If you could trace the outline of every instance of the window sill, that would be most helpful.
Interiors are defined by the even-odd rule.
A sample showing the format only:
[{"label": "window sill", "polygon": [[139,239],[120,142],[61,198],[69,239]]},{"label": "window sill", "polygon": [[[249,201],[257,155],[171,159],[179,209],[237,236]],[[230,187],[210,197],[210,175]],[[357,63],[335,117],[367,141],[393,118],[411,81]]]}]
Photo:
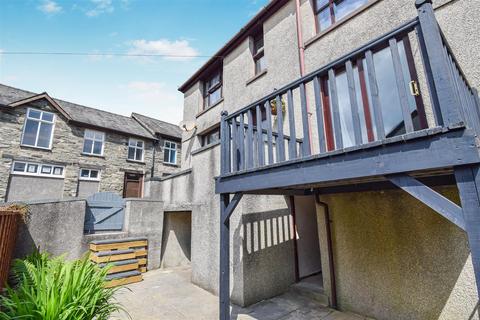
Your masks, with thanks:
[{"label": "window sill", "polygon": [[367,9],[374,5],[381,0],[371,0],[370,2],[355,10],[340,20],[326,29],[318,32],[318,33],[308,40],[304,42],[304,47],[306,48],[315,42],[336,29],[354,17],[358,15]]},{"label": "window sill", "polygon": [[94,179],[82,178],[77,179],[80,181],[93,182],[100,182],[100,179]]},{"label": "window sill", "polygon": [[204,114],[210,110],[214,108],[220,104],[224,101],[224,98],[221,98],[221,99],[211,106],[210,106],[207,108],[203,110],[196,115],[196,119],[197,118]]},{"label": "window sill", "polygon": [[23,148],[33,149],[38,150],[48,151],[52,152],[52,148],[48,148],[33,146],[21,144],[20,146]]},{"label": "window sill", "polygon": [[128,159],[125,161],[132,163],[142,164],[145,165],[146,163],[147,162],[141,161]]},{"label": "window sill", "polygon": [[254,82],[258,79],[262,77],[266,74],[267,74],[268,69],[266,69],[264,70],[258,74],[248,80],[247,79],[246,86],[247,86]]},{"label": "window sill", "polygon": [[105,156],[103,155],[98,155],[85,153],[81,153],[82,156],[92,157],[105,159]]},{"label": "window sill", "polygon": [[208,145],[204,146],[192,151],[191,154],[192,156],[200,153],[213,148],[220,145],[221,142],[219,140],[218,142],[212,143]]},{"label": "window sill", "polygon": [[163,162],[163,166],[164,165],[172,167],[179,167],[179,165],[175,163]]}]

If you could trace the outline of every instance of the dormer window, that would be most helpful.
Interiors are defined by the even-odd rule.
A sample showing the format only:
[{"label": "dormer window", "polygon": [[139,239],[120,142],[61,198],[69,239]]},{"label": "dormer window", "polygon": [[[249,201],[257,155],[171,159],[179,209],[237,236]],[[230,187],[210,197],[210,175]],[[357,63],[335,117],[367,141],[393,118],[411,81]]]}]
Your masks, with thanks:
[{"label": "dormer window", "polygon": [[48,112],[40,110],[28,108],[27,110],[26,119],[23,130],[22,140],[21,144],[24,146],[29,146],[39,148],[47,149],[51,149],[52,145],[53,131],[55,119],[55,114]]},{"label": "dormer window", "polygon": [[215,72],[210,75],[204,82],[204,110],[214,105],[219,102],[222,98],[223,93],[222,92],[222,79],[221,68],[218,68]]}]

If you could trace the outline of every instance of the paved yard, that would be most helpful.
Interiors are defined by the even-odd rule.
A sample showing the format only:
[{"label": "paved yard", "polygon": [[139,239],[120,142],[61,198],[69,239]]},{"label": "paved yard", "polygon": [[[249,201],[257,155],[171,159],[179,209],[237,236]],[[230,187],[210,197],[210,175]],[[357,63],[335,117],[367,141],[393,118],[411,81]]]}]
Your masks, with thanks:
[{"label": "paved yard", "polygon": [[[133,320],[183,320],[188,319],[203,320],[218,320],[218,298],[210,293],[190,283],[190,268],[179,268],[177,269],[159,270],[151,271],[145,274],[143,282],[132,284],[118,292],[117,298],[129,312]],[[280,296],[267,300],[246,308],[234,307],[232,311],[232,320],[305,320],[309,319],[330,320],[363,320],[367,318],[340,312],[321,306],[316,302],[304,296],[299,295],[293,292],[288,292]],[[127,315],[116,315],[111,319],[128,319]]]}]

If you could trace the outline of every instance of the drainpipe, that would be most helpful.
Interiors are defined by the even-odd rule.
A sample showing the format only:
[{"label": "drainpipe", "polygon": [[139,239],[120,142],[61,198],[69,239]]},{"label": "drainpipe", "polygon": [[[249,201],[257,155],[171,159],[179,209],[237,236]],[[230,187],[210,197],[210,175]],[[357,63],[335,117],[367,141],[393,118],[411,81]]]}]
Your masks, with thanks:
[{"label": "drainpipe", "polygon": [[[302,78],[305,74],[305,51],[303,37],[301,22],[300,0],[296,0],[296,21],[297,37],[297,41],[299,54],[300,74]],[[312,140],[311,123],[309,107],[308,98],[306,105],[308,124],[308,128],[310,144],[310,150],[314,151],[312,150]]]},{"label": "drainpipe", "polygon": [[330,219],[329,208],[327,203],[320,201],[319,193],[315,193],[315,200],[317,204],[322,206],[324,210],[324,215],[326,230],[327,243],[328,259],[330,275],[329,274],[330,279],[331,289],[331,307],[335,309],[337,308],[337,297],[336,290],[335,271],[333,257],[333,249],[331,232],[330,223]]}]

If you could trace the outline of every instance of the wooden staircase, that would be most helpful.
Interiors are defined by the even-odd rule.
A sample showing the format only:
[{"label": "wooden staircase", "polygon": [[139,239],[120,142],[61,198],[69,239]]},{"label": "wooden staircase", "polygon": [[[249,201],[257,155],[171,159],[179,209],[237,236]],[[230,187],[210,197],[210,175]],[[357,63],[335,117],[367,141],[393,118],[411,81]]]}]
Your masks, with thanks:
[{"label": "wooden staircase", "polygon": [[142,281],[142,273],[147,272],[148,240],[145,238],[124,238],[124,239],[92,241],[89,245],[90,251],[90,260],[98,265],[102,268],[108,265],[112,266],[108,271],[106,287],[112,287]]}]

